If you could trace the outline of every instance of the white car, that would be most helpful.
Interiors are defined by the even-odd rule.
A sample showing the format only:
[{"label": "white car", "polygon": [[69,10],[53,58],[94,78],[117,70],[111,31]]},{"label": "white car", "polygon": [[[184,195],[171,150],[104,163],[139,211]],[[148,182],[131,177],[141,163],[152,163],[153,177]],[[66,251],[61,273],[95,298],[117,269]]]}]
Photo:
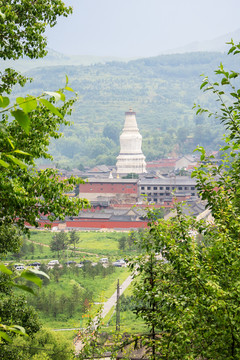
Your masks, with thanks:
[{"label": "white car", "polygon": [[108,258],[101,258],[100,261],[100,263],[104,264],[108,263]]},{"label": "white car", "polygon": [[19,271],[21,271],[25,269],[23,265],[17,265],[19,266],[15,266],[15,269]]},{"label": "white car", "polygon": [[126,266],[126,262],[122,259],[118,260],[117,259],[114,263],[113,261],[113,266],[118,267],[125,267]]},{"label": "white car", "polygon": [[57,260],[51,260],[48,264],[48,266],[52,266],[59,265],[59,261]]}]

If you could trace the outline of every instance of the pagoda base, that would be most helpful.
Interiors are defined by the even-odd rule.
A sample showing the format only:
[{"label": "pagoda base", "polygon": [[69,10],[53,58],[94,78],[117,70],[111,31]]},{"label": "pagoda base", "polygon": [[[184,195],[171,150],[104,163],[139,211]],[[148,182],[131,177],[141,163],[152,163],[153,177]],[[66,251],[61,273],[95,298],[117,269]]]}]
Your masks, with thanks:
[{"label": "pagoda base", "polygon": [[117,169],[117,174],[125,174],[134,173],[139,174],[146,173],[146,166],[145,157],[143,154],[137,155],[121,155],[121,154],[117,157],[117,161],[116,165]]}]

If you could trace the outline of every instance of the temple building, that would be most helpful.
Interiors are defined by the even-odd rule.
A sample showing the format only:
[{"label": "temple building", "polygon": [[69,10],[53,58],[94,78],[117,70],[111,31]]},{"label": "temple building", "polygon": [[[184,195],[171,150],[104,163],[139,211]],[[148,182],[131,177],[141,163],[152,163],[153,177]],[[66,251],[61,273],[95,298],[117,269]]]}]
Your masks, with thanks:
[{"label": "temple building", "polygon": [[125,113],[125,122],[122,134],[120,136],[120,153],[117,158],[117,162],[116,164],[117,170],[117,174],[125,174],[134,173],[139,174],[146,173],[146,166],[145,157],[143,153],[141,148],[142,144],[142,137],[137,126],[136,113],[131,109]]}]

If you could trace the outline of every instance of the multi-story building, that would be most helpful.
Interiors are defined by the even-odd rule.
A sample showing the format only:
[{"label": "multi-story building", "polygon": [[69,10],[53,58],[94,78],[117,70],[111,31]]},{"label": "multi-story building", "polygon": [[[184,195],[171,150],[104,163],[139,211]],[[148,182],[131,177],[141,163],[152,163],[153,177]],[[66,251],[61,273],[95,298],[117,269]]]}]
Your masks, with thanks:
[{"label": "multi-story building", "polygon": [[105,179],[107,178],[97,179],[93,178],[88,180],[85,184],[79,184],[79,197],[88,199],[93,205],[99,205],[122,204],[134,204],[137,202],[138,194],[138,184],[137,186],[138,179],[125,179],[111,178]]},{"label": "multi-story building", "polygon": [[195,180],[185,176],[175,176],[177,177],[157,178],[143,178],[139,180],[137,179],[108,179],[104,178],[100,179],[89,179],[89,181],[84,184],[79,184],[79,197],[86,198],[95,206],[99,205],[103,207],[107,207],[110,205],[118,204],[127,205],[145,202],[163,205],[167,203],[171,204],[173,199],[184,200],[197,197],[196,182]]},{"label": "multi-story building", "polygon": [[138,193],[139,201],[143,201],[145,200],[150,203],[160,204],[169,199],[169,202],[173,197],[179,198],[183,197],[186,198],[190,198],[197,197],[196,182],[195,180],[189,177],[181,176],[175,176],[177,177],[160,178],[156,178],[150,179],[144,178],[138,181]]}]

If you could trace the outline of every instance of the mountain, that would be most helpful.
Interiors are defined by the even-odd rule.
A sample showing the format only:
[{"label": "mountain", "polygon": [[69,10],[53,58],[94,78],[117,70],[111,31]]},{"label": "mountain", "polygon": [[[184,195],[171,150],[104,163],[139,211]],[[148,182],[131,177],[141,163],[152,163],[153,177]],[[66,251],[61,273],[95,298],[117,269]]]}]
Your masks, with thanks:
[{"label": "mountain", "polygon": [[[72,167],[92,166],[100,164],[114,165],[119,151],[119,138],[124,122],[124,113],[131,107],[136,111],[138,125],[143,138],[143,151],[148,161],[176,154],[184,154],[192,152],[197,145],[202,145],[211,150],[217,149],[222,137],[222,129],[217,120],[209,119],[204,115],[196,117],[195,112],[192,108],[195,103],[214,110],[217,105],[215,98],[200,91],[201,79],[200,74],[208,75],[215,82],[214,71],[222,61],[226,69],[239,70],[239,60],[237,56],[227,55],[220,52],[190,52],[174,54],[160,55],[156,57],[137,59],[125,62],[117,60],[98,58],[86,59],[91,65],[83,65],[83,57],[70,57],[51,50],[46,58],[33,61],[22,59],[18,66],[24,68],[26,76],[33,77],[34,81],[23,89],[19,87],[15,89],[13,96],[19,96],[23,93],[37,95],[47,90],[53,91],[64,86],[66,73],[69,79],[69,84],[78,94],[78,100],[74,107],[71,120],[74,124],[68,128],[60,129],[65,136],[57,141],[52,141],[50,150],[59,166]],[[0,62],[1,67],[11,66],[10,62]],[[13,62],[14,68],[18,62]]]},{"label": "mountain", "polygon": [[68,65],[66,66],[74,65],[72,66],[82,65],[86,65],[86,66],[95,64],[100,63],[105,64],[103,63],[114,61],[120,61],[125,62],[131,60],[130,58],[128,59],[112,57],[108,57],[85,55],[81,55],[69,56],[58,52],[52,49],[47,48],[48,54],[44,58],[34,59],[30,59],[25,57],[16,61],[12,60],[5,60],[7,61],[0,60],[0,68],[11,67],[19,71],[24,72],[35,68],[49,66],[63,66]]},{"label": "mountain", "polygon": [[[38,94],[45,90],[53,91],[64,85],[67,73],[70,85],[78,94],[78,99],[70,120],[75,123],[70,127],[62,130],[65,137],[51,143],[51,152],[59,166],[71,167],[92,166],[99,164],[114,165],[119,151],[119,144],[118,140],[124,123],[124,112],[131,107],[136,111],[138,125],[143,138],[143,151],[148,160],[169,156],[173,153],[183,154],[191,153],[198,144],[205,146],[210,150],[217,149],[222,137],[222,131],[221,126],[216,120],[201,116],[196,117],[195,112],[192,108],[195,103],[214,110],[216,103],[214,98],[200,91],[201,79],[200,74],[208,74],[211,79],[215,80],[214,71],[221,62],[229,69],[238,69],[239,65],[238,57],[215,52],[195,52],[190,53],[167,55],[133,60],[128,62],[114,61],[86,66],[82,65],[46,66],[31,69],[25,74],[34,78],[34,82],[25,87],[25,93]],[[22,94],[22,89],[15,90],[15,96]]]},{"label": "mountain", "polygon": [[201,51],[214,52],[226,52],[228,48],[227,42],[231,41],[232,38],[235,42],[240,42],[240,29],[237,29],[236,31],[225,34],[219,37],[213,39],[200,42],[196,41],[186,45],[186,46],[181,47],[167,50],[167,51],[160,53],[163,54],[173,54],[182,53],[197,52]]}]

